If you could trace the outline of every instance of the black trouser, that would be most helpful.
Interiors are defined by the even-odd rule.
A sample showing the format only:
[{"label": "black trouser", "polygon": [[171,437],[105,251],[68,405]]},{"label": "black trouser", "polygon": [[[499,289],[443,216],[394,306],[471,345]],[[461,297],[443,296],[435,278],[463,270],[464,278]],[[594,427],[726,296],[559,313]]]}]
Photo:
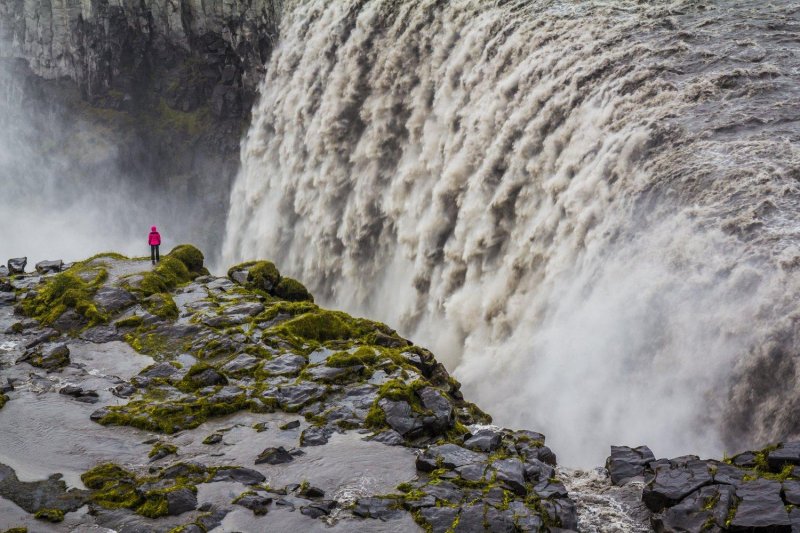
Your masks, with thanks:
[{"label": "black trouser", "polygon": [[160,261],[159,250],[159,245],[151,245],[151,261],[155,263],[155,262]]}]

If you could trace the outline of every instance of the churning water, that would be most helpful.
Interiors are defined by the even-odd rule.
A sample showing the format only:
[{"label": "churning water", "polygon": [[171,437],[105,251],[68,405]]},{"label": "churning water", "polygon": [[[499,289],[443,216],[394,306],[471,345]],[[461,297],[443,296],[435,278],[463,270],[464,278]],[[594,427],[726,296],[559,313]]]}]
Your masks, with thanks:
[{"label": "churning water", "polygon": [[541,429],[566,465],[594,465],[605,459],[609,444],[650,444],[658,454],[710,453],[798,434],[796,372],[800,153],[797,105],[800,99],[800,2],[631,1],[307,0],[287,4],[280,43],[271,58],[242,153],[243,166],[233,191],[224,253],[228,261],[258,257],[274,258],[282,270],[305,281],[324,302],[387,321],[435,351],[463,383],[468,397],[490,411],[498,424]]}]

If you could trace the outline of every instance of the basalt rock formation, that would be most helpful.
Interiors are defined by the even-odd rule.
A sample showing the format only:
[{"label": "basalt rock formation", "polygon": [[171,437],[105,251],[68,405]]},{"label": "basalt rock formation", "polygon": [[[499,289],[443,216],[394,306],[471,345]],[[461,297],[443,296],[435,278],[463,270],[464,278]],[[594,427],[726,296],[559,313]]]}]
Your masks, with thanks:
[{"label": "basalt rock formation", "polygon": [[[300,282],[285,277],[267,260],[231,267],[228,277],[209,276],[198,248],[179,245],[153,267],[148,260],[105,254],[59,269],[0,278],[5,297],[0,298],[0,362],[4,371],[0,445],[9,460],[0,489],[0,528],[53,522],[66,530],[93,524],[121,531],[305,530],[426,531],[549,531],[578,529],[576,507],[555,470],[556,458],[539,432],[492,427],[490,417],[462,396],[459,385],[429,351],[406,340],[385,324],[318,307]],[[17,482],[17,474],[34,471],[50,481]],[[8,444],[25,441],[25,450]]]}]

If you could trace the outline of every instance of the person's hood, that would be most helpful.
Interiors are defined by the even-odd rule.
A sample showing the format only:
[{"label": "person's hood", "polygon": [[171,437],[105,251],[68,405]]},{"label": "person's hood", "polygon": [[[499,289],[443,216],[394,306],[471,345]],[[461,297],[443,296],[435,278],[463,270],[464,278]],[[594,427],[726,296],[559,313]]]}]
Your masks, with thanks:
[{"label": "person's hood", "polygon": [[155,232],[157,231],[157,227],[156,226],[152,226],[151,228],[151,232]]}]

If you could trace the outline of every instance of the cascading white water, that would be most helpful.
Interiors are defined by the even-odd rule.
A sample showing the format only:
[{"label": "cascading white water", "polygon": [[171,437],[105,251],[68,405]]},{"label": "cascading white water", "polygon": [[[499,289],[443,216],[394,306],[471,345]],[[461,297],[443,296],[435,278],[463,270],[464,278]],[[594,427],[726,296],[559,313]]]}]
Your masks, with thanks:
[{"label": "cascading white water", "polygon": [[[611,444],[651,444],[659,454],[721,453],[724,436],[758,440],[796,431],[795,422],[759,420],[758,412],[778,412],[773,399],[797,395],[788,384],[782,393],[765,384],[756,399],[746,385],[774,351],[778,331],[784,351],[795,343],[791,299],[798,293],[790,271],[797,266],[796,227],[797,123],[780,104],[796,93],[798,69],[790,63],[798,44],[785,37],[799,16],[790,6],[764,8],[747,0],[721,8],[683,0],[650,7],[633,2],[497,1],[307,1],[287,5],[280,43],[271,60],[242,153],[243,167],[233,190],[224,255],[227,262],[258,257],[274,258],[282,270],[303,280],[324,302],[387,321],[437,353],[464,384],[466,396],[491,412],[497,423],[543,430],[564,464],[589,465],[601,463]],[[740,24],[743,14],[751,14],[751,25]]]}]

